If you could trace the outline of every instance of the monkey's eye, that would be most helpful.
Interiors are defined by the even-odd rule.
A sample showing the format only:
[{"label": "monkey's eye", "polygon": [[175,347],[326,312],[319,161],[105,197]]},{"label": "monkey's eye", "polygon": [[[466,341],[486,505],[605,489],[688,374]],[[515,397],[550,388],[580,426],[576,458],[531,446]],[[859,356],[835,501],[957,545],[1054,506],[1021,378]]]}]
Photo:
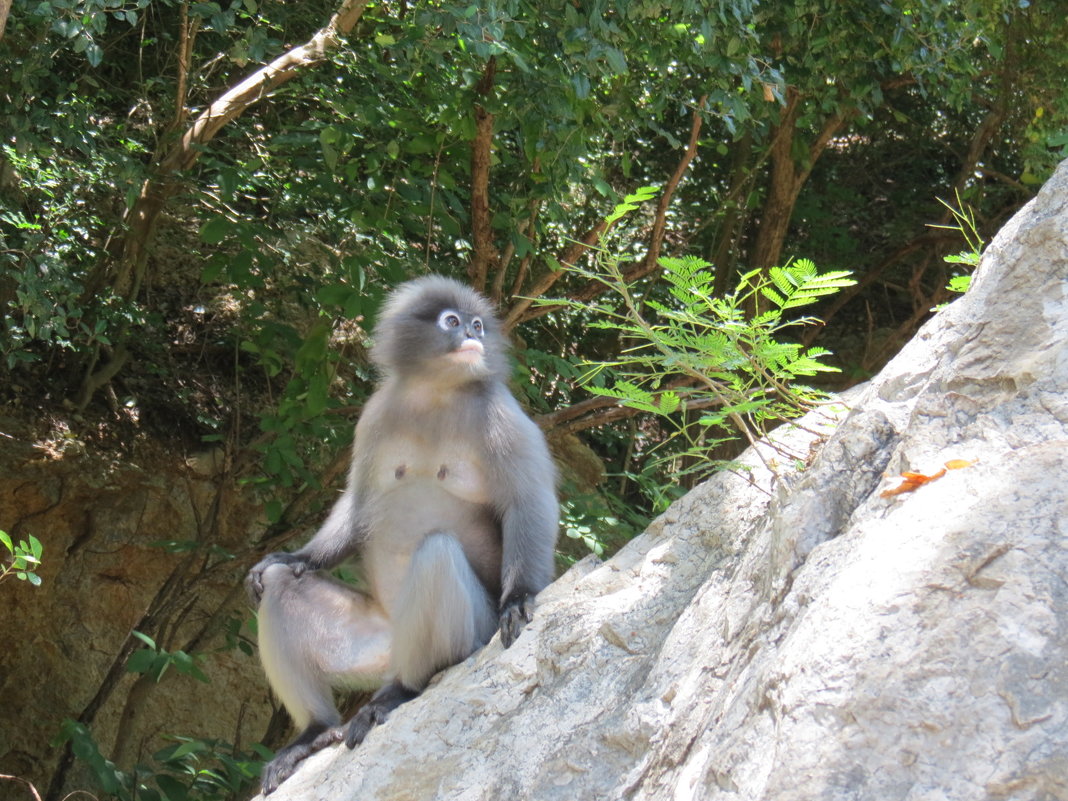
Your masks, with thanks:
[{"label": "monkey's eye", "polygon": [[454,312],[447,310],[439,314],[438,322],[438,326],[444,330],[448,330],[454,328],[461,326],[461,321],[458,315]]},{"label": "monkey's eye", "polygon": [[475,332],[477,334],[481,336],[483,333],[483,324],[481,319],[477,317],[472,319],[472,328]]}]

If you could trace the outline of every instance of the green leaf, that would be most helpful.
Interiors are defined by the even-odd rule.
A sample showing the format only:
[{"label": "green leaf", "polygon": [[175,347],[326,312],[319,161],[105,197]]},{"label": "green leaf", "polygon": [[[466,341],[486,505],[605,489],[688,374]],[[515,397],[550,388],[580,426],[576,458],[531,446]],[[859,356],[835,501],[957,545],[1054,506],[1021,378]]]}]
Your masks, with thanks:
[{"label": "green leaf", "polygon": [[161,773],[157,773],[155,777],[157,783],[160,789],[163,793],[166,801],[186,801],[190,798],[189,793],[189,788],[184,784],[174,777]]},{"label": "green leaf", "polygon": [[146,649],[142,649],[133,653],[128,660],[126,666],[126,672],[142,674],[149,672],[155,663],[157,652],[153,650]]},{"label": "green leaf", "polygon": [[271,499],[265,504],[264,513],[269,523],[276,523],[281,519],[283,511],[283,505],[281,501],[277,499]]},{"label": "green leaf", "polygon": [[616,75],[622,75],[628,72],[628,68],[626,59],[623,53],[615,48],[606,48],[604,52],[608,64]]},{"label": "green leaf", "polygon": [[616,206],[611,214],[606,218],[607,225],[611,225],[647,201],[659,191],[659,186],[647,186],[641,188],[634,193],[625,197],[622,203]]},{"label": "green leaf", "polygon": [[947,288],[951,291],[959,293],[965,293],[970,287],[972,276],[970,275],[963,275],[961,276],[955,276],[951,278],[947,286]]},{"label": "green leaf", "polygon": [[680,407],[680,398],[676,392],[667,391],[660,394],[659,399],[660,414],[669,415],[675,412]]},{"label": "green leaf", "polygon": [[221,216],[216,216],[206,222],[200,229],[200,237],[203,242],[210,245],[218,244],[224,240],[234,228],[233,224],[227,219]]},{"label": "green leaf", "polygon": [[141,632],[135,630],[131,632],[133,636],[139,639],[154,650],[158,650],[156,643],[151,637]]},{"label": "green leaf", "polygon": [[348,302],[350,298],[355,292],[353,288],[345,284],[337,283],[333,284],[327,284],[321,287],[316,291],[315,296],[316,301],[322,305],[327,306],[342,306]]}]

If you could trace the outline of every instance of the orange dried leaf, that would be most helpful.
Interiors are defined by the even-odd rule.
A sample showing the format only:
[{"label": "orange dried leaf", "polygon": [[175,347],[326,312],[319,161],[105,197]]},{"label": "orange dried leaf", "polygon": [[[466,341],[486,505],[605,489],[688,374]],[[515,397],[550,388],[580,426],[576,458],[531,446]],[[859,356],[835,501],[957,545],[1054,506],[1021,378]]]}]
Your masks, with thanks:
[{"label": "orange dried leaf", "polygon": [[943,469],[936,473],[929,475],[907,471],[901,473],[900,476],[908,481],[917,483],[918,485],[923,484],[941,477],[947,471]]},{"label": "orange dried leaf", "polygon": [[897,486],[884,491],[880,493],[880,497],[888,497],[912,491],[925,484],[935,480],[941,477],[947,472],[945,468],[931,475],[916,472],[906,471],[901,473],[902,483]]},{"label": "orange dried leaf", "polygon": [[885,490],[879,494],[881,498],[886,498],[916,489],[920,485],[911,483],[906,481],[896,487]]},{"label": "orange dried leaf", "polygon": [[971,460],[955,459],[945,462],[944,468],[935,473],[929,475],[917,472],[907,471],[900,473],[901,483],[880,493],[880,497],[885,498],[912,491],[925,484],[944,476],[948,469],[961,469],[977,464],[978,459]]}]

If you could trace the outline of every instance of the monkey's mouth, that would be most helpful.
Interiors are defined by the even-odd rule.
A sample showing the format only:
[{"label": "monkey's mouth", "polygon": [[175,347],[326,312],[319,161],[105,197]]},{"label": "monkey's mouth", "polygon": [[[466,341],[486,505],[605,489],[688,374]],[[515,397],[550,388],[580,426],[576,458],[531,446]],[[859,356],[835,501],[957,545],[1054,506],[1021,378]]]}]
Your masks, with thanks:
[{"label": "monkey's mouth", "polygon": [[474,339],[465,339],[457,349],[450,355],[452,360],[463,363],[470,364],[475,364],[482,361],[484,353],[484,348],[481,342]]}]

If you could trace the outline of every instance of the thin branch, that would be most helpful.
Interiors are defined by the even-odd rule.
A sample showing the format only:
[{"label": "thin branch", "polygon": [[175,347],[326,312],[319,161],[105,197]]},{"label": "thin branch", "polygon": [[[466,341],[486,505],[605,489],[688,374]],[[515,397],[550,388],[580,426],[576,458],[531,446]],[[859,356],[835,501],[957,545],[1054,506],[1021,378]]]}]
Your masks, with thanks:
[{"label": "thin branch", "polygon": [[427,217],[427,230],[424,259],[424,270],[429,272],[429,265],[432,246],[434,223],[434,214],[441,159],[445,145],[444,138],[438,148],[435,158],[433,171],[431,179],[429,210]]},{"label": "thin branch", "polygon": [[[535,421],[544,432],[554,434],[575,433],[633,417],[647,412],[623,405],[618,399],[599,396],[594,396],[562,410],[536,417]],[[686,409],[696,411],[720,406],[720,401],[712,397],[696,401],[687,401]]]},{"label": "thin branch", "polygon": [[[663,239],[666,232],[666,216],[668,208],[675,192],[696,154],[702,122],[700,111],[707,99],[707,95],[701,97],[694,110],[688,146],[668,181],[659,200],[649,243],[646,254],[638,265],[625,273],[623,278],[630,283],[659,269],[658,261]],[[510,329],[519,323],[545,315],[560,307],[555,305],[546,305],[531,309],[533,298],[539,297],[560,278],[565,271],[548,272],[528,293],[529,298],[517,302],[506,318],[505,327]],[[594,245],[607,230],[607,225],[603,220],[588,233],[582,242],[574,244],[559,261],[564,264],[573,264],[586,249]],[[571,300],[589,301],[606,291],[606,286],[599,282],[592,281],[568,295]]]},{"label": "thin branch", "polygon": [[545,432],[557,430],[571,421],[593,412],[608,408],[613,408],[619,405],[618,399],[598,395],[594,395],[586,399],[555,411],[537,416],[535,421]]},{"label": "thin branch", "polygon": [[188,17],[188,10],[189,4],[187,0],[180,6],[180,23],[178,55],[177,84],[175,95],[175,109],[172,127],[176,129],[184,123],[188,115],[187,103],[188,95],[188,82],[192,50],[200,22],[199,18],[190,21]]},{"label": "thin branch", "polygon": [[[35,801],[41,801],[41,797],[35,786],[28,780],[17,776],[6,774],[0,774],[0,781],[5,780],[20,783],[25,785]],[[3,19],[0,17],[0,35],[2,35],[2,29]]]},{"label": "thin branch", "polygon": [[[510,240],[499,262],[493,284],[492,299],[498,308],[503,304],[504,294],[504,285],[506,281],[509,264],[514,256],[516,249],[514,241]],[[528,216],[517,226],[517,233],[533,241],[536,222],[542,204],[542,200],[534,199],[528,203]],[[524,279],[532,248],[528,247],[527,252],[521,260],[513,284],[513,290],[509,297],[514,297],[520,290]],[[537,159],[533,168],[537,171]]]},{"label": "thin branch", "polygon": [[705,106],[708,96],[704,94],[698,101],[693,113],[690,135],[686,151],[666,185],[658,203],[648,249],[641,265],[625,275],[628,281],[636,280],[657,270],[659,256],[666,230],[666,218],[668,209],[675,192],[684,175],[695,157],[702,123],[701,109]]},{"label": "thin branch", "polygon": [[[527,314],[534,301],[546,292],[565,274],[565,270],[554,270],[550,268],[541,277],[525,294],[527,296],[517,300],[506,316],[503,324],[506,331],[510,331],[517,323],[539,315],[537,311]],[[608,228],[607,222],[602,219],[579,240],[572,243],[558,260],[561,264],[574,264],[585,251],[596,244]]]},{"label": "thin branch", "polygon": [[815,141],[810,145],[808,157],[805,167],[795,177],[793,192],[795,199],[809,176],[815,164],[830,142],[842,127],[846,123],[858,115],[859,111],[855,107],[838,113],[827,119]]},{"label": "thin branch", "polygon": [[995,179],[1003,183],[1030,198],[1034,194],[1033,190],[1018,180],[996,170],[983,166],[979,166],[975,168],[985,176]]},{"label": "thin branch", "polygon": [[916,237],[887,256],[876,266],[865,271],[855,284],[841,291],[821,315],[822,325],[812,326],[801,335],[801,343],[808,348],[819,336],[829,321],[844,307],[871,285],[880,279],[885,271],[896,263],[912,253],[943,242],[954,241],[958,238],[953,232],[929,231]]}]

